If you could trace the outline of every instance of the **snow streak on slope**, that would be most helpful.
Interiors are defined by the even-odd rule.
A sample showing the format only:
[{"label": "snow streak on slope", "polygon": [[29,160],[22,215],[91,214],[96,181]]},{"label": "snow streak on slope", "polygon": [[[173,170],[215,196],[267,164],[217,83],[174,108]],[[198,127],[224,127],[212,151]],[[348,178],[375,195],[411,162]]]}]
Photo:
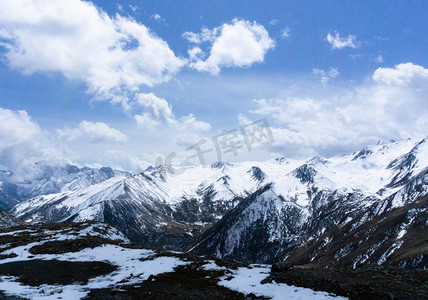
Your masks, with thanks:
[{"label": "snow streak on slope", "polygon": [[224,276],[219,284],[228,288],[247,294],[253,294],[257,296],[268,297],[274,300],[286,299],[295,300],[320,299],[346,299],[348,298],[332,296],[325,292],[315,292],[310,289],[292,286],[280,283],[268,283],[262,284],[261,282],[270,275],[270,266],[264,265],[250,265],[249,268],[239,268],[235,271],[233,271],[232,280],[230,275]]}]

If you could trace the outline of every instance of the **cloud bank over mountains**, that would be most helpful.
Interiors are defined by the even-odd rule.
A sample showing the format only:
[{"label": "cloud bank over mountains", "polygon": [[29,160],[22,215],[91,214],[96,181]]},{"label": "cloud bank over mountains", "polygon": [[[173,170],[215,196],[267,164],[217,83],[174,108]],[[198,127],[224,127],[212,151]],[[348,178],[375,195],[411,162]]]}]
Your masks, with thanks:
[{"label": "cloud bank over mountains", "polygon": [[283,153],[287,153],[291,156],[295,153],[311,155],[321,154],[326,156],[340,149],[351,151],[356,150],[363,144],[375,143],[378,139],[386,141],[392,139],[413,137],[418,138],[426,136],[428,132],[428,69],[409,63],[404,63],[391,68],[379,68],[373,73],[372,80],[367,84],[355,87],[347,94],[326,98],[310,97],[306,98],[266,99],[255,99],[254,103],[256,107],[251,113],[273,118],[277,126],[274,130],[276,141],[275,146]]}]

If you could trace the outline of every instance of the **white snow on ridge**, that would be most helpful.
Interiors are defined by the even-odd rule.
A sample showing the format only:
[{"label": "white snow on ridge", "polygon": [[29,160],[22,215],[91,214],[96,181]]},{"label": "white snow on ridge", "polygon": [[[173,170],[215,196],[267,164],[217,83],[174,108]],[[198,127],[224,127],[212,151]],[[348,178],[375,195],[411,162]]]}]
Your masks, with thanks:
[{"label": "white snow on ridge", "polygon": [[[118,267],[118,269],[109,274],[90,279],[87,284],[77,285],[50,286],[46,284],[34,287],[17,284],[13,282],[13,278],[8,278],[0,275],[0,289],[11,295],[15,295],[37,299],[58,299],[59,296],[65,299],[72,299],[67,297],[72,296],[73,299],[79,299],[87,295],[90,289],[106,288],[114,286],[120,286],[121,281],[126,280],[126,284],[135,284],[148,279],[150,275],[156,275],[167,272],[173,272],[176,266],[188,264],[175,257],[160,257],[149,260],[139,260],[142,258],[146,258],[156,253],[150,250],[128,249],[113,245],[105,245],[92,249],[88,248],[79,252],[62,254],[42,255],[33,255],[29,258],[31,254],[22,247],[13,249],[15,253],[19,255],[15,258],[10,258],[0,263],[38,259],[49,260],[74,261],[102,261],[107,262]],[[24,247],[29,248],[35,245],[31,244]]]},{"label": "white snow on ridge", "polygon": [[[211,167],[194,166],[186,167],[183,174],[175,174],[171,168],[166,166],[132,176],[118,176],[78,191],[67,191],[62,193],[36,197],[15,207],[14,214],[19,217],[29,213],[34,218],[38,219],[37,209],[50,204],[59,210],[64,208],[68,211],[64,219],[74,215],[79,220],[97,219],[101,214],[104,202],[125,198],[129,201],[133,201],[136,205],[140,205],[142,199],[151,199],[168,205],[173,209],[185,199],[196,199],[202,202],[202,193],[212,188],[215,193],[211,200],[215,202],[222,200],[228,201],[238,196],[243,197],[255,191],[261,186],[268,183],[273,183],[273,190],[277,196],[281,196],[287,201],[293,201],[297,206],[306,207],[311,199],[308,193],[312,186],[318,190],[331,191],[337,191],[342,194],[351,193],[357,191],[367,196],[372,196],[377,199],[383,199],[400,190],[402,186],[390,187],[389,184],[396,175],[405,176],[405,172],[411,172],[413,177],[428,167],[428,143],[424,141],[418,143],[409,139],[396,142],[380,143],[376,145],[366,147],[360,151],[350,155],[338,156],[326,159],[318,157],[308,160],[285,159],[281,160],[271,160],[264,162],[245,162],[230,164],[215,164]],[[416,157],[416,163],[411,171],[398,169],[389,167],[392,162],[400,159],[411,151]],[[253,176],[252,167],[258,167],[263,174],[261,182]],[[307,182],[296,176],[296,172],[311,172],[302,176],[309,176],[311,180]]]},{"label": "white snow on ridge", "polygon": [[267,266],[253,265],[247,268],[242,267],[235,271],[232,271],[232,275],[228,274],[221,278],[219,284],[230,289],[246,294],[253,294],[257,296],[261,296],[268,297],[274,300],[278,300],[282,299],[293,300],[322,299],[346,299],[348,298],[332,296],[329,293],[316,291],[306,288],[291,286],[286,284],[273,282],[269,283],[261,284],[261,281],[268,277],[270,273],[270,268]]}]

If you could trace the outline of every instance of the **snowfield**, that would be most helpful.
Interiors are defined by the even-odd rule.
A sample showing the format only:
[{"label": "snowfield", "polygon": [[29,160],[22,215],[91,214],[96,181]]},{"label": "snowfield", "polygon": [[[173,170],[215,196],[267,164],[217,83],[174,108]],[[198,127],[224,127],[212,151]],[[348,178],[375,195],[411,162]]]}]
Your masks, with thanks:
[{"label": "snowfield", "polygon": [[274,283],[276,282],[262,284],[261,282],[269,276],[270,272],[270,266],[253,265],[248,268],[240,268],[231,275],[225,275],[219,284],[228,288],[247,294],[253,294],[257,296],[264,296],[275,300],[286,299],[295,300],[318,299],[346,299],[348,298],[334,296],[325,292],[316,292],[310,289],[292,286],[281,283]]}]

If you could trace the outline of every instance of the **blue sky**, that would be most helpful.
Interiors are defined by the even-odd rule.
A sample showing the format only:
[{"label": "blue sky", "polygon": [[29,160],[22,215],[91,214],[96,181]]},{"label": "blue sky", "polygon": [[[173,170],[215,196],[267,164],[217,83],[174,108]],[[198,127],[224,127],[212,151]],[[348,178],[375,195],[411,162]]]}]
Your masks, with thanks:
[{"label": "blue sky", "polygon": [[[279,156],[297,157],[328,156],[355,151],[368,144],[382,140],[424,137],[428,132],[428,78],[427,35],[428,5],[426,1],[97,1],[0,0],[2,7],[0,14],[0,133],[0,164],[7,169],[27,170],[40,160],[95,165],[108,165],[137,172],[172,152],[177,153],[174,163],[199,163],[188,159],[189,152],[185,150],[204,138],[208,140],[225,130],[231,130],[251,121],[267,118],[276,141],[263,141],[251,151],[240,149],[239,155],[223,155],[225,160],[265,160]],[[216,158],[213,152],[208,161],[213,162]]]}]

